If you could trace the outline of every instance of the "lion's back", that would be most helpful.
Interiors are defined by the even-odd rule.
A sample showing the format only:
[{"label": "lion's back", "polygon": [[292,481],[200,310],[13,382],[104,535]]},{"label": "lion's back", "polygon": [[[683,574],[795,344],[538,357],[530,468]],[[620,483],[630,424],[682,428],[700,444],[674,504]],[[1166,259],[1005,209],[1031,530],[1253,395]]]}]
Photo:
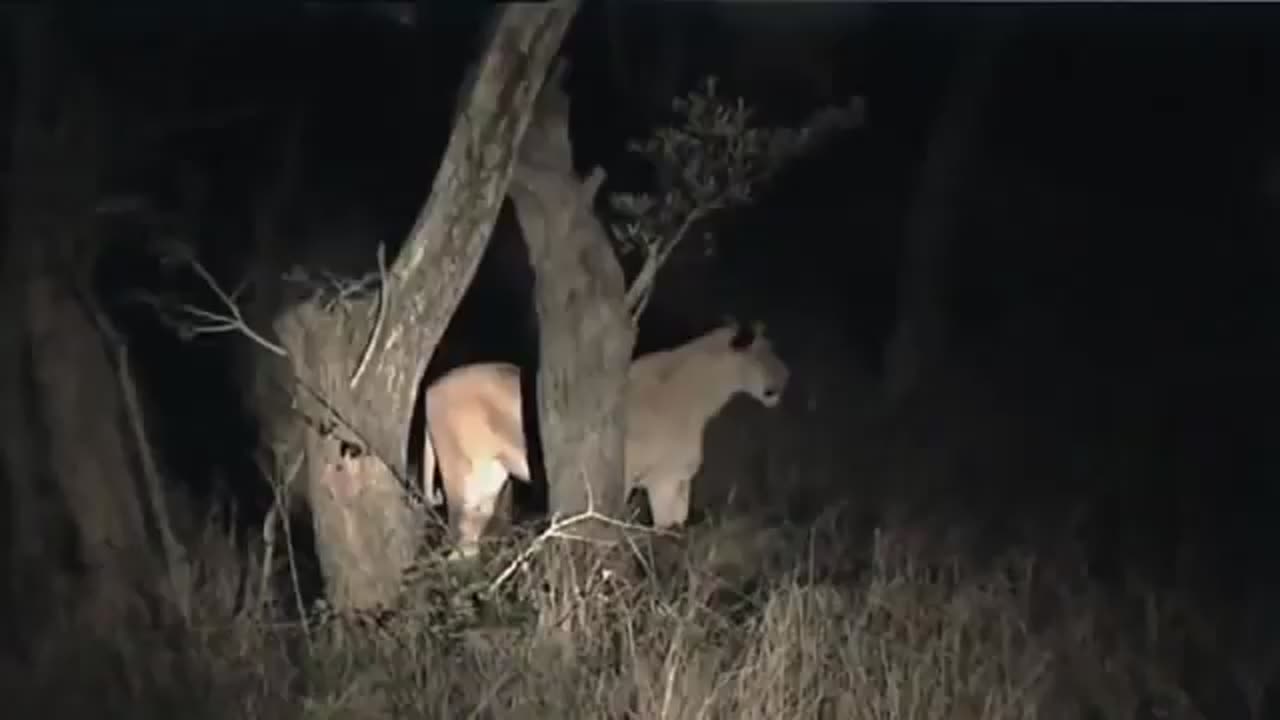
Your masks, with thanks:
[{"label": "lion's back", "polygon": [[456,436],[459,443],[468,439],[478,440],[493,432],[494,419],[514,414],[519,417],[521,403],[518,367],[505,363],[480,363],[458,367],[448,372],[429,387],[426,400],[427,422],[433,435],[441,436],[447,433]]}]

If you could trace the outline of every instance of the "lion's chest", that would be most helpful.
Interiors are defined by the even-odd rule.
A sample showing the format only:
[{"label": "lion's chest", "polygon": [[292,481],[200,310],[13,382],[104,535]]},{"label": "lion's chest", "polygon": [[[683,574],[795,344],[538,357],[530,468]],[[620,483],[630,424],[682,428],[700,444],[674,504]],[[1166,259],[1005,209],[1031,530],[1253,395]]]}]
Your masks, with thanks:
[{"label": "lion's chest", "polygon": [[704,424],[691,421],[684,417],[670,413],[661,413],[642,407],[633,409],[628,415],[626,454],[627,475],[629,479],[664,471],[698,466],[701,461]]}]

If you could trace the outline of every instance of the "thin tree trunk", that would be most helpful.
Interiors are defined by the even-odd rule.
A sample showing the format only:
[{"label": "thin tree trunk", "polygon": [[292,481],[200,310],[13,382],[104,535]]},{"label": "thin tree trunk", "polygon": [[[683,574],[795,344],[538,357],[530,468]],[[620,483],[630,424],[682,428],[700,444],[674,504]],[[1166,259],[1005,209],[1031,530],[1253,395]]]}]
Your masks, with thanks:
[{"label": "thin tree trunk", "polygon": [[[556,81],[543,89],[535,120],[521,149],[520,160],[510,190],[529,250],[535,276],[535,303],[539,317],[538,424],[545,459],[551,512],[564,518],[590,510],[608,517],[620,517],[624,506],[624,426],[623,399],[634,334],[626,309],[624,278],[605,229],[592,210],[592,201],[605,175],[598,168],[584,183],[574,173],[568,133],[569,100]],[[597,540],[614,540],[613,526],[603,523],[586,523],[581,531]]]},{"label": "thin tree trunk", "polygon": [[[405,245],[384,276],[381,296],[347,301],[329,309],[314,301],[292,307],[275,320],[275,329],[289,355],[288,376],[275,379],[289,389],[305,422],[308,489],[322,569],[331,603],[342,609],[388,604],[398,592],[401,576],[417,551],[422,519],[405,476],[409,424],[419,381],[448,322],[470,282],[489,239],[536,95],[579,3],[573,0],[552,3],[497,5],[489,42],[463,95],[459,115],[429,197]],[[287,422],[283,434],[297,432]]]},{"label": "thin tree trunk", "polygon": [[[30,222],[16,193],[25,185],[13,184],[8,198],[7,223],[2,270],[4,301],[0,313],[0,406],[5,430],[0,451],[3,461],[2,473],[8,495],[8,565],[9,593],[6,616],[11,622],[11,638],[19,649],[37,635],[30,630],[41,623],[40,609],[49,605],[56,558],[61,554],[56,531],[65,520],[42,487],[47,487],[39,454],[42,438],[33,419],[37,416],[32,389],[27,292],[32,244],[21,240]],[[14,177],[21,177],[34,162],[30,137],[36,132],[26,114],[13,120],[11,139]],[[33,75],[28,57],[23,65],[23,79]],[[36,39],[29,38],[20,48],[30,53]],[[19,26],[19,30],[30,34],[43,29]],[[18,89],[33,92],[30,79]]]},{"label": "thin tree trunk", "polygon": [[5,429],[0,445],[0,475],[9,501],[4,536],[7,540],[5,575],[8,580],[4,629],[12,647],[25,648],[30,636],[26,631],[36,620],[32,612],[48,603],[48,572],[58,554],[49,531],[59,519],[51,513],[48,501],[39,491],[40,483],[36,460],[37,434],[32,424],[33,410],[31,403],[25,289],[25,278],[19,269],[26,265],[19,253],[22,244],[10,242],[6,237],[1,291],[4,299],[0,306],[0,421]]},{"label": "thin tree trunk", "polygon": [[154,571],[140,496],[126,447],[131,446],[122,428],[122,416],[112,365],[93,321],[65,278],[45,266],[29,278],[29,313],[36,384],[49,441],[51,469],[72,514],[79,535],[80,557],[105,593],[127,593],[102,599],[120,608]]},{"label": "thin tree trunk", "polygon": [[1000,10],[978,21],[985,24],[971,43],[963,47],[926,151],[917,192],[909,214],[904,235],[904,248],[899,271],[896,328],[886,348],[885,368],[887,373],[886,396],[892,399],[905,397],[940,361],[945,349],[945,303],[948,244],[954,229],[961,190],[972,183],[971,169],[979,146],[982,112],[993,88],[996,59],[1012,29],[1013,19]]},{"label": "thin tree trunk", "polygon": [[96,592],[92,597],[104,623],[116,622],[133,602],[139,585],[156,568],[148,541],[144,513],[129,458],[112,366],[85,300],[96,250],[95,207],[98,197],[98,178],[103,160],[97,100],[89,78],[83,77],[48,14],[35,13],[21,18],[19,31],[18,112],[15,128],[10,241],[26,248],[16,259],[24,278],[25,306],[37,403],[44,422],[53,477],[61,490],[78,533],[80,558],[88,567]]}]

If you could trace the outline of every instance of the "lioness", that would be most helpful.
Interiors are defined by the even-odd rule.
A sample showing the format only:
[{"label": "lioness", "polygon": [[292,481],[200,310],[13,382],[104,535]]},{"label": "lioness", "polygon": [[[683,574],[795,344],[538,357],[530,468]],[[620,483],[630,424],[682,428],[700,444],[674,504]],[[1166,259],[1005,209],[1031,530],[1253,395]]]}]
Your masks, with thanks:
[{"label": "lioness", "polygon": [[[647,490],[654,526],[664,529],[684,523],[688,517],[692,478],[702,463],[704,428],[738,391],[748,393],[768,408],[779,404],[790,373],[786,365],[776,356],[760,322],[745,334],[736,322],[729,322],[677,348],[647,354],[634,360],[629,370],[626,405],[625,494],[640,486]],[[444,492],[457,545],[450,557],[473,557],[509,475],[528,483],[530,477],[521,412],[520,370],[509,363],[478,363],[453,369],[428,387],[426,398],[427,428],[422,469],[425,485],[430,488],[438,455]]]}]

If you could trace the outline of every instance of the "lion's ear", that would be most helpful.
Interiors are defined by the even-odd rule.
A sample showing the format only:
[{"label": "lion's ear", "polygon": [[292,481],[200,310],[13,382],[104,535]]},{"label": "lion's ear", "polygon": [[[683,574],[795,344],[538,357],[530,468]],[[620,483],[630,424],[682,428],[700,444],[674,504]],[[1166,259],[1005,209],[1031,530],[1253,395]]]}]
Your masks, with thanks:
[{"label": "lion's ear", "polygon": [[757,339],[763,339],[766,333],[766,323],[762,320],[758,320],[753,323],[753,328],[754,334]]}]

